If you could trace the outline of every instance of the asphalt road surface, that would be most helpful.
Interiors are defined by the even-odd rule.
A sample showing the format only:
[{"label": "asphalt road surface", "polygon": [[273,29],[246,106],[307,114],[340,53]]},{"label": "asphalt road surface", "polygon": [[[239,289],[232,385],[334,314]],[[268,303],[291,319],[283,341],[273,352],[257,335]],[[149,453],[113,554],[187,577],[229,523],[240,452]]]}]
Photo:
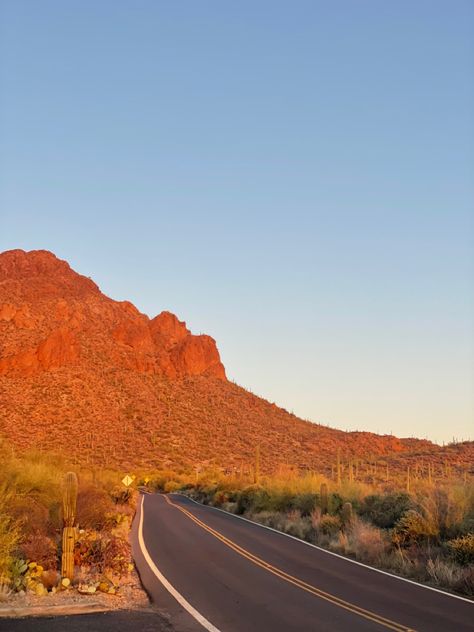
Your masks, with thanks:
[{"label": "asphalt road surface", "polygon": [[66,616],[48,617],[39,617],[0,619],[0,632],[173,632],[171,625],[158,613],[150,609],[146,611],[124,611]]},{"label": "asphalt road surface", "polygon": [[133,547],[136,562],[144,585],[155,602],[170,614],[173,627],[179,632],[193,632],[205,630],[212,632],[281,632],[302,631],[361,632],[386,630],[428,632],[474,632],[474,603],[411,583],[330,554],[301,542],[209,507],[199,505],[180,495],[157,495],[145,494],[135,524]]}]

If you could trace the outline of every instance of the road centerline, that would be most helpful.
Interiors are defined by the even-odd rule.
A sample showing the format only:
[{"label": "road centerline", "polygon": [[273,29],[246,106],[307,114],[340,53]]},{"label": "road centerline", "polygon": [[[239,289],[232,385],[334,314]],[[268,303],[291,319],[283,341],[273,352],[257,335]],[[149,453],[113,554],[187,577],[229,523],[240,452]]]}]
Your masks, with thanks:
[{"label": "road centerline", "polygon": [[253,554],[231,540],[199,519],[186,509],[172,502],[168,496],[164,494],[164,498],[168,504],[181,512],[203,529],[208,532],[238,554],[247,559],[254,564],[273,574],[287,582],[319,598],[329,602],[337,606],[376,623],[388,629],[394,630],[397,632],[416,632],[411,628],[403,625],[356,605],[346,601],[330,593],[324,591],[288,573]]}]

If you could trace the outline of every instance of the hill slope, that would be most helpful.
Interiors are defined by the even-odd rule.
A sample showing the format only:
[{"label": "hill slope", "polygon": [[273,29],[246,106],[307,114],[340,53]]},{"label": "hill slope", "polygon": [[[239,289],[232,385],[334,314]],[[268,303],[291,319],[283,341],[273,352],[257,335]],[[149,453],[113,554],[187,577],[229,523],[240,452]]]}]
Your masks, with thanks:
[{"label": "hill slope", "polygon": [[19,449],[34,447],[64,452],[77,460],[119,467],[161,468],[166,467],[188,468],[212,462],[229,470],[251,467],[256,444],[261,446],[262,468],[271,471],[284,464],[329,472],[339,449],[343,458],[390,459],[396,465],[424,454],[441,463],[446,458],[462,470],[473,459],[472,443],[442,449],[426,441],[363,433],[346,433],[305,421],[227,381],[214,339],[206,335],[194,336],[174,314],[163,312],[151,320],[128,302],[117,302],[103,295],[93,281],[74,272],[67,264],[48,252],[14,250],[0,254],[0,432]]}]

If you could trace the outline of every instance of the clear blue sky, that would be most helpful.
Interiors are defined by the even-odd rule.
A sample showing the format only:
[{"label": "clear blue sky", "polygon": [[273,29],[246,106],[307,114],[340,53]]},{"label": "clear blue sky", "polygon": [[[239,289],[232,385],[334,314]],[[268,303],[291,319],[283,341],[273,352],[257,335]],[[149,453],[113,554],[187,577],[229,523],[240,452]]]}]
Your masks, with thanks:
[{"label": "clear blue sky", "polygon": [[0,250],[47,248],[96,281],[111,298],[129,299],[151,317],[165,308],[173,311],[197,333],[206,331],[216,338],[230,378],[303,417],[345,429],[363,429],[444,440],[474,436],[473,244],[474,156],[474,2],[457,0],[238,1],[80,0],[3,0],[0,6]]}]

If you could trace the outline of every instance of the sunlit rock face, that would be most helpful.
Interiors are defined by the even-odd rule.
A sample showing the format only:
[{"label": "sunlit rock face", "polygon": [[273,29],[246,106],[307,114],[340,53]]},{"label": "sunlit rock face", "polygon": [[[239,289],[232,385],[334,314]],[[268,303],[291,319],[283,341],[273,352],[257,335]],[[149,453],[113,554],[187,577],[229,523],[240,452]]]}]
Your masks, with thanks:
[{"label": "sunlit rock face", "polygon": [[73,271],[68,264],[47,251],[30,251],[14,250],[0,254],[0,374],[30,375],[40,371],[52,371],[69,365],[109,366],[165,376],[172,379],[201,375],[226,379],[215,341],[208,336],[194,336],[178,318],[169,312],[163,312],[151,320],[127,301],[117,302],[105,296],[93,281]]},{"label": "sunlit rock face", "polygon": [[193,335],[182,321],[166,310],[151,320],[128,301],[117,302],[104,295],[90,278],[79,275],[50,252],[14,250],[0,254],[0,449],[5,438],[15,450],[38,449],[60,453],[70,462],[132,472],[172,468],[194,471],[195,466],[219,467],[251,481],[257,444],[260,448],[262,471],[311,470],[331,476],[338,452],[347,469],[347,459],[390,460],[389,471],[405,473],[408,465],[425,453],[438,470],[446,459],[461,470],[473,463],[474,443],[441,449],[429,442],[361,432],[344,432],[301,419],[227,380],[214,339],[206,335]]}]

